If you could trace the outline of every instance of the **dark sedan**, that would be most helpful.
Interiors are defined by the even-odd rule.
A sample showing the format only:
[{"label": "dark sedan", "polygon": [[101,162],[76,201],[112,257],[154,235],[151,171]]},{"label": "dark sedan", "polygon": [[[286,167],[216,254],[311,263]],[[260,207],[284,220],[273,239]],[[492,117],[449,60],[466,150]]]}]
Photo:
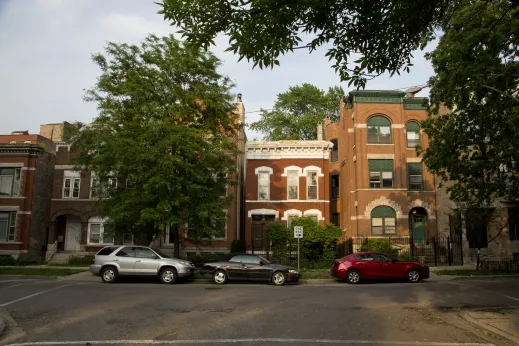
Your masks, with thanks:
[{"label": "dark sedan", "polygon": [[276,285],[283,285],[287,282],[297,282],[301,276],[296,269],[291,267],[273,264],[261,256],[251,255],[239,255],[233,257],[227,262],[216,262],[203,264],[200,273],[204,276],[211,276],[215,284],[224,284],[231,280],[240,281],[261,281],[270,282]]}]

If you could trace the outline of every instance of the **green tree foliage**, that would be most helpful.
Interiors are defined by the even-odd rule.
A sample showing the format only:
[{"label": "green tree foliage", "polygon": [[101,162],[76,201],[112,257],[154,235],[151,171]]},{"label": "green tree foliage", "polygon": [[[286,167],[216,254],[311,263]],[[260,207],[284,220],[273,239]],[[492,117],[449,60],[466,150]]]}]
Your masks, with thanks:
[{"label": "green tree foliage", "polygon": [[[99,114],[93,122],[72,135],[75,163],[95,172],[99,182],[94,188],[97,214],[108,219],[107,228],[117,233],[130,233],[148,240],[167,224],[177,231],[177,225],[189,224],[188,240],[196,243],[215,235],[225,219],[224,210],[231,196],[225,197],[227,180],[220,178],[233,173],[236,148],[230,135],[235,131],[232,96],[229,92],[231,85],[228,79],[217,72],[220,61],[213,55],[188,44],[182,44],[172,36],[159,38],[151,34],[139,45],[108,43],[105,54],[93,54],[93,61],[102,70],[95,86],[86,91],[85,100],[96,104]],[[178,240],[176,251],[178,256]]]},{"label": "green tree foliage", "polygon": [[390,243],[390,239],[374,238],[372,239],[366,239],[361,246],[360,251],[373,252],[380,252],[389,254],[394,256],[398,256],[398,249],[393,247]]},{"label": "green tree foliage", "polygon": [[519,200],[519,137],[516,132],[519,125],[519,100],[518,96],[519,66],[518,50],[519,38],[519,6],[513,1],[500,0],[491,2],[483,1],[460,1],[458,5],[449,10],[442,25],[444,32],[435,51],[430,56],[436,75],[430,79],[433,115],[421,125],[429,138],[429,147],[422,150],[424,161],[430,171],[445,181],[451,180],[453,184],[446,187],[452,199],[463,205],[464,210],[490,205],[495,198]]},{"label": "green tree foliage", "polygon": [[291,238],[289,232],[285,223],[277,221],[275,222],[269,223],[266,227],[267,238],[271,245],[271,249],[274,255],[275,261],[279,263],[287,263],[289,259],[289,245]]},{"label": "green tree foliage", "polygon": [[339,107],[340,101],[344,96],[344,90],[337,86],[329,88],[327,92],[316,87],[310,84],[305,83],[300,86],[290,86],[288,91],[277,95],[277,100],[272,110],[261,109],[261,119],[251,124],[250,129],[262,132],[265,140],[313,140],[317,139],[317,132],[316,127],[318,122],[323,120],[325,116],[329,116],[333,121],[337,121],[339,117]]},{"label": "green tree foliage", "polygon": [[292,219],[291,226],[289,233],[293,240],[293,226],[303,226],[303,232],[304,236],[300,241],[300,249],[302,257],[308,259],[323,259],[330,260],[334,258],[337,243],[342,235],[341,229],[333,224],[327,223],[325,227],[321,226],[312,217],[300,217]]},{"label": "green tree foliage", "polygon": [[181,28],[180,32],[186,40],[206,48],[214,42],[215,37],[223,33],[229,37],[229,45],[227,50],[232,51],[242,59],[251,60],[261,68],[279,65],[278,56],[299,49],[304,49],[311,52],[320,47],[326,47],[329,51],[325,54],[335,62],[333,66],[340,75],[342,80],[348,80],[356,86],[364,88],[366,81],[388,71],[393,75],[403,70],[409,71],[413,51],[423,47],[434,35],[434,25],[453,1],[443,0],[419,0],[413,1],[395,0],[362,1],[354,0],[164,0],[159,4],[163,7],[159,12],[170,23]]}]

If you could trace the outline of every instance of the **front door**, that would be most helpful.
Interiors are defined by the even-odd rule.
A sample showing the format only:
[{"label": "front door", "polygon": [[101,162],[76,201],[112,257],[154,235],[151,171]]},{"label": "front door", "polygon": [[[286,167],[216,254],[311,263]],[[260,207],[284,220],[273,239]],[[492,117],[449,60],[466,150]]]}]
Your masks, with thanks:
[{"label": "front door", "polygon": [[155,275],[158,273],[159,265],[159,258],[151,249],[145,248],[136,247],[135,268],[135,275]]},{"label": "front door", "polygon": [[66,227],[65,246],[65,250],[68,251],[79,251],[80,249],[81,233],[81,226],[80,222],[75,222],[67,221]]},{"label": "front door", "polygon": [[252,249],[253,253],[256,251],[260,251],[264,252],[269,250],[269,244],[266,235],[266,225],[271,222],[275,221],[275,215],[252,215],[252,226],[251,230],[252,242]]},{"label": "front door", "polygon": [[413,236],[413,240],[415,243],[424,242],[425,240],[426,235],[426,231],[425,216],[421,215],[413,215],[412,218]]},{"label": "front door", "polygon": [[136,262],[135,253],[135,247],[125,247],[117,252],[115,256],[114,262],[117,262],[119,266],[119,270],[120,274],[127,275],[135,275],[135,260]]}]

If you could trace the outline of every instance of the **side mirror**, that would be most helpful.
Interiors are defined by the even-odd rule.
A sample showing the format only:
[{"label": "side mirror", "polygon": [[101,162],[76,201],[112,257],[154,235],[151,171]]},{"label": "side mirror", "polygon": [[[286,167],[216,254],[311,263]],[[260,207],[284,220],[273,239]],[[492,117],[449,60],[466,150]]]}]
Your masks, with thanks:
[{"label": "side mirror", "polygon": [[393,259],[392,262],[394,264],[395,264],[399,261],[397,259]]},{"label": "side mirror", "polygon": [[260,261],[259,265],[262,266],[265,264],[263,261]]}]

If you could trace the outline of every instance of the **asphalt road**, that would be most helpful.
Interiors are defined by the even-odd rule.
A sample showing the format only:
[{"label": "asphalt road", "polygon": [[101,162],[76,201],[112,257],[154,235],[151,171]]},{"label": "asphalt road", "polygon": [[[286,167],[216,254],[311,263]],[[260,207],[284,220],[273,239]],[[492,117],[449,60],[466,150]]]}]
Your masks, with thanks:
[{"label": "asphalt road", "polygon": [[460,309],[519,305],[519,279],[508,278],[487,280],[460,280],[445,282],[425,282],[417,284],[399,283],[373,283],[354,285],[333,283],[328,285],[290,285],[279,287],[269,285],[231,284],[222,286],[187,283],[172,285],[163,285],[150,281],[112,284],[34,279],[0,279],[0,309],[4,308],[25,332],[25,338],[16,342],[54,345],[60,341],[62,345],[77,344],[139,344],[260,345],[335,345],[344,344],[437,345],[475,343],[500,345],[500,341],[476,329],[464,326],[453,314]]}]

